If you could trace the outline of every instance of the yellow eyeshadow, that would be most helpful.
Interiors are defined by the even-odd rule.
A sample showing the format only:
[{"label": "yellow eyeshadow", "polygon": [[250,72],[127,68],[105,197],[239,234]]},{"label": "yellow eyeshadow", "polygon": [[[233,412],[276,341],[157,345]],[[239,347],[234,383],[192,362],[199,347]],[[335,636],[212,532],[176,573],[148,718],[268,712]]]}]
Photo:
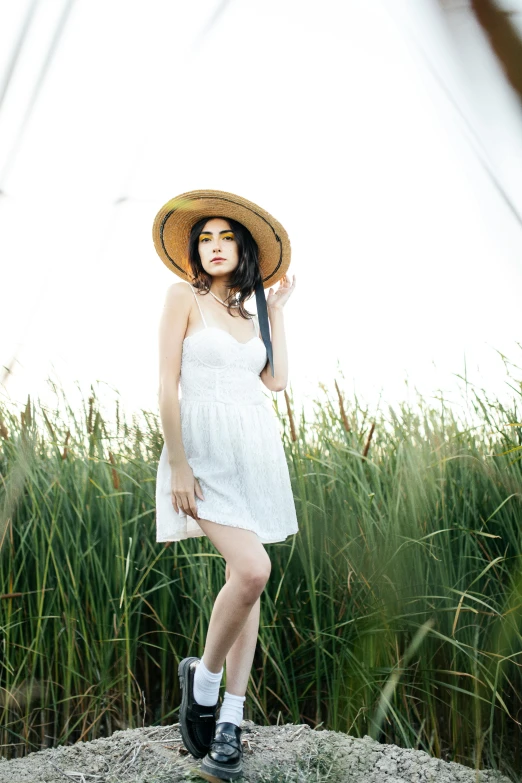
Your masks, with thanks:
[{"label": "yellow eyeshadow", "polygon": [[[235,238],[234,234],[232,231],[225,234],[223,234],[223,238]],[[199,242],[203,241],[205,239],[210,239],[210,235],[200,235],[199,238]]]}]

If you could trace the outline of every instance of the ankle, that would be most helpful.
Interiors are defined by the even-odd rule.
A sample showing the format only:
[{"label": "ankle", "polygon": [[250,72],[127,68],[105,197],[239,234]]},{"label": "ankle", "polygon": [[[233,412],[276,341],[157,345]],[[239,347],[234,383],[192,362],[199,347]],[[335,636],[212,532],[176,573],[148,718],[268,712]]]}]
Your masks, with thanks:
[{"label": "ankle", "polygon": [[246,698],[245,696],[238,696],[225,691],[224,697],[216,723],[229,722],[234,724],[239,727],[243,718],[244,703]]},{"label": "ankle", "polygon": [[213,706],[218,702],[219,690],[223,672],[223,668],[217,673],[209,671],[201,659],[195,667],[193,686],[193,692],[195,701],[202,706]]},{"label": "ankle", "polygon": [[222,675],[223,673],[223,665],[219,668],[213,664],[211,665],[206,662],[205,657],[205,652],[199,661],[204,665],[207,672],[215,676]]}]

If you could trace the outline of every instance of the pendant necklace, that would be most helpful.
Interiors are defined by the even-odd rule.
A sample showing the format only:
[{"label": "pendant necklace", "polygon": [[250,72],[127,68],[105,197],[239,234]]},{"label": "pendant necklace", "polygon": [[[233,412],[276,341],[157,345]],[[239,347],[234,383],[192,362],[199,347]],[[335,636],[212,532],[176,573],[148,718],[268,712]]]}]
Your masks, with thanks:
[{"label": "pendant necklace", "polygon": [[[214,298],[219,302],[225,306],[228,307],[226,303],[224,302],[219,298],[209,289],[209,293],[211,293]],[[233,304],[230,306],[238,308],[239,306],[239,304]]]},{"label": "pendant necklace", "polygon": [[[209,289],[209,293],[211,293],[214,298],[226,307],[228,307],[226,303],[224,302],[219,298]],[[232,304],[231,306],[235,308],[239,308],[240,305],[238,304]],[[253,320],[251,317],[249,320]]]}]

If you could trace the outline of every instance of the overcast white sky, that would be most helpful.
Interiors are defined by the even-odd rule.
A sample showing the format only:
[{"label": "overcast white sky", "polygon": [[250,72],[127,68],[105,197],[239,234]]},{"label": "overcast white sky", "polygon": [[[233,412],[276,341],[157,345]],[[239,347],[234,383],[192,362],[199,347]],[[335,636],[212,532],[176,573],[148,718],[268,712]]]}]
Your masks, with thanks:
[{"label": "overcast white sky", "polygon": [[[0,250],[1,257],[0,364],[7,365],[16,352],[18,361],[1,395],[24,403],[28,393],[52,400],[44,381],[49,373],[69,390],[76,378],[86,390],[97,380],[120,391],[125,408],[157,410],[157,331],[166,288],[178,279],[158,259],[151,240],[152,219],[163,203],[184,190],[209,187],[236,192],[264,206],[287,227],[293,248],[289,273],[297,276],[297,287],[285,310],[292,391],[299,405],[319,394],[318,381],[332,388],[334,379],[372,404],[409,398],[405,380],[428,397],[442,389],[457,401],[455,373],[464,374],[497,395],[509,392],[497,348],[519,365],[522,228],[487,169],[522,214],[522,124],[520,108],[465,3],[447,4],[447,26],[432,0],[298,0],[200,0],[196,2],[75,0],[30,118],[19,132],[65,0],[42,0],[0,112]],[[4,73],[30,2],[0,3],[0,75]],[[209,30],[208,23],[222,6],[222,12]]]}]

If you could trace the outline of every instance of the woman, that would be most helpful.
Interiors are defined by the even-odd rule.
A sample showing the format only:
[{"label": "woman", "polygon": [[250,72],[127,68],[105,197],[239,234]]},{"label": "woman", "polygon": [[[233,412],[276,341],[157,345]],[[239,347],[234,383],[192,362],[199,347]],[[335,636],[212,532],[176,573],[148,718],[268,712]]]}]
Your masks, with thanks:
[{"label": "woman", "polygon": [[[205,534],[226,561],[226,581],[214,603],[202,658],[184,657],[178,668],[182,697],[179,719],[184,746],[196,757],[203,758],[201,769],[220,778],[236,778],[242,774],[241,720],[259,629],[260,596],[270,575],[271,562],[263,544],[283,541],[298,530],[289,474],[277,422],[262,387],[279,392],[287,386],[288,372],[283,310],[296,285],[285,275],[290,262],[290,244],[285,230],[269,213],[238,195],[216,191],[192,191],[169,201],[156,215],[152,232],[156,250],[167,267],[184,280],[169,287],[160,324],[159,347],[160,372],[159,407],[165,441],[158,466],[156,489],[157,541],[170,542]],[[255,291],[259,326],[243,304]],[[218,693],[226,659],[226,689],[217,720]],[[270,287],[266,301],[263,288],[281,281],[277,290]],[[178,382],[183,396],[178,400]]]}]

